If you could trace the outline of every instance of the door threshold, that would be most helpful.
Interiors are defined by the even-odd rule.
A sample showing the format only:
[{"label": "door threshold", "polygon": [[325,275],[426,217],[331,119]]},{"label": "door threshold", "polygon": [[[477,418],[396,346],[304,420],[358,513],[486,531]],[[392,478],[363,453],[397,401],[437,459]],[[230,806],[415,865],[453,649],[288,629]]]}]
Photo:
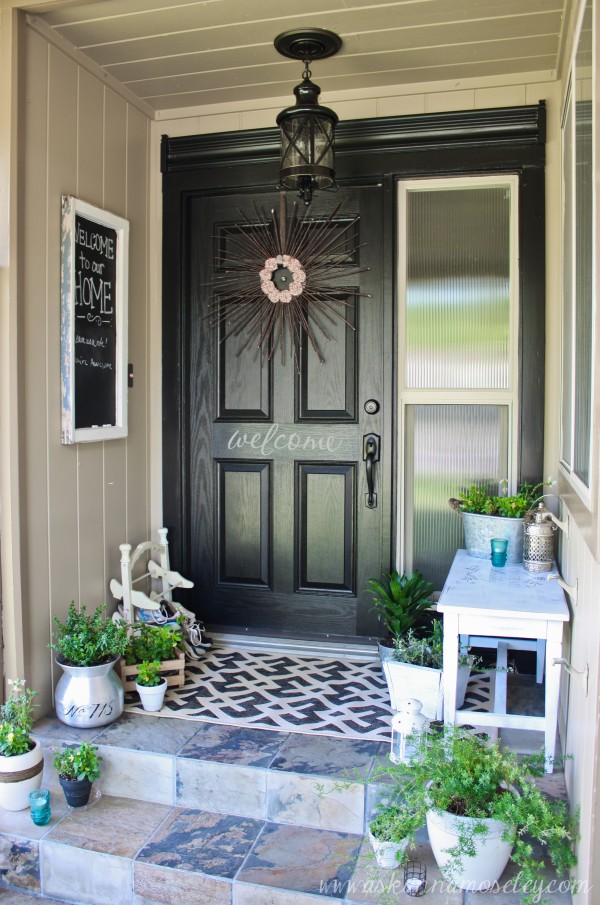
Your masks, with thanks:
[{"label": "door threshold", "polygon": [[332,640],[322,641],[316,641],[304,639],[278,638],[247,634],[225,633],[210,631],[210,635],[216,645],[246,650],[257,650],[285,654],[308,654],[324,656],[344,657],[362,662],[369,662],[379,659],[377,646],[365,643],[353,643]]}]

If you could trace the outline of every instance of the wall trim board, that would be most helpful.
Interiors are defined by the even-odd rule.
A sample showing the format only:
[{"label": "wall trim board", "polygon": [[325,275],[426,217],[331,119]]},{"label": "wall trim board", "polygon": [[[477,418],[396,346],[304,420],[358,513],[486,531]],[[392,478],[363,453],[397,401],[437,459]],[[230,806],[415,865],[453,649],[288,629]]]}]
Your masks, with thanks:
[{"label": "wall trim board", "polygon": [[80,52],[59,34],[54,32],[43,20],[36,16],[27,14],[26,23],[31,29],[72,59],[79,65],[120,96],[130,104],[134,106],[151,120],[155,118],[155,110],[127,88],[88,57]]},{"label": "wall trim board", "polygon": [[[543,148],[546,136],[546,104],[542,101],[536,105],[364,119],[341,122],[336,129],[336,159],[343,159],[344,155],[363,151],[380,154],[387,151],[398,153],[469,146],[503,147],[508,145],[522,147]],[[224,133],[195,135],[176,137],[163,136],[161,150],[161,171],[165,174],[210,166],[217,162],[247,163],[251,161],[268,161],[278,159],[280,151],[280,134],[279,129],[271,127]]]}]

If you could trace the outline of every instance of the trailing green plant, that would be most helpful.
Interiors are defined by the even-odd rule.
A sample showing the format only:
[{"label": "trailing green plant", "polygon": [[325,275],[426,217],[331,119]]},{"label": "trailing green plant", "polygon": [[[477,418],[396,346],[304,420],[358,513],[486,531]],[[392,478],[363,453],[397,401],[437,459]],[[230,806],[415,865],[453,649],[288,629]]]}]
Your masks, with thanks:
[{"label": "trailing green plant", "polygon": [[61,750],[53,749],[54,755],[53,765],[62,779],[71,781],[88,779],[91,783],[100,776],[99,761],[103,758],[98,753],[98,747],[88,742],[84,742],[77,746],[66,746]]},{"label": "trailing green plant", "polygon": [[532,506],[543,494],[543,487],[551,485],[552,480],[542,481],[534,485],[525,482],[519,485],[517,493],[511,496],[507,495],[508,480],[503,480],[501,493],[495,495],[490,493],[487,487],[473,485],[466,491],[459,493],[458,498],[451,498],[448,503],[455,511],[509,518],[522,518]]},{"label": "trailing green plant", "polygon": [[172,626],[153,626],[142,622],[138,628],[137,624],[130,637],[125,653],[125,659],[128,666],[144,661],[167,660],[174,657],[176,648],[182,639],[181,628]]},{"label": "trailing green plant", "polygon": [[66,620],[62,622],[55,615],[54,620],[55,629],[52,635],[53,641],[49,646],[56,651],[66,665],[82,667],[100,665],[124,654],[128,643],[128,631],[126,622],[116,622],[105,617],[106,606],[99,606],[92,614],[88,614],[84,605],[78,612],[73,601],[71,602]]},{"label": "trailing green plant", "polygon": [[415,571],[409,576],[405,573],[401,575],[395,570],[382,575],[383,581],[369,579],[367,583],[373,595],[374,606],[372,608],[377,614],[379,620],[382,624],[387,638],[396,638],[402,636],[410,629],[421,628],[427,625],[431,618],[426,614],[433,604],[429,598],[434,588],[434,584],[424,579],[419,571]]},{"label": "trailing green plant", "polygon": [[[449,859],[443,870],[449,880],[461,869],[464,858],[475,854],[475,840],[488,832],[482,818],[492,818],[506,824],[503,838],[513,844],[511,859],[519,868],[518,882],[523,903],[538,902],[547,857],[560,875],[568,872],[576,863],[574,845],[577,838],[577,814],[571,815],[565,802],[547,797],[534,781],[545,774],[545,759],[543,753],[520,758],[499,744],[460,727],[440,726],[428,734],[419,746],[419,756],[406,764],[391,764],[382,771],[394,781],[390,791],[392,798],[408,818],[422,824],[429,810],[474,818],[475,822],[457,826],[457,843],[447,851]],[[542,846],[544,857],[540,858],[533,848],[533,839]],[[414,833],[409,840],[414,844]]]},{"label": "trailing green plant", "polygon": [[412,837],[423,825],[423,821],[420,816],[401,808],[396,804],[388,804],[380,807],[369,823],[369,830],[374,837],[381,841],[400,843],[406,839]]},{"label": "trailing green plant", "polygon": [[25,687],[25,680],[17,678],[9,681],[10,691],[8,699],[0,708],[0,755],[8,757],[24,754],[31,750],[34,744],[31,738],[31,733],[33,725],[33,699],[37,692]]},{"label": "trailing green plant", "polygon": [[157,659],[156,661],[144,661],[139,663],[136,681],[139,685],[147,687],[153,687],[161,684],[162,678],[160,674],[161,664]]}]

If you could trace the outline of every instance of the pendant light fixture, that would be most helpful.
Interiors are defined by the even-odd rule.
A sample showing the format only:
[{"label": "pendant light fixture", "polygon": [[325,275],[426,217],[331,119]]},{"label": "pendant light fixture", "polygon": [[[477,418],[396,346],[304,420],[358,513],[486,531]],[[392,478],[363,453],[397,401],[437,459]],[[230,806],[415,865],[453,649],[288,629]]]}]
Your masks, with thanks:
[{"label": "pendant light fixture", "polygon": [[313,191],[317,189],[325,189],[335,185],[334,156],[334,133],[338,118],[334,111],[319,104],[320,87],[311,81],[310,63],[315,60],[325,59],[337,53],[342,44],[341,38],[333,32],[317,28],[304,28],[288,31],[279,35],[273,43],[279,53],[288,58],[302,60],[304,64],[303,81],[295,87],[296,104],[280,112],[276,120],[281,132],[280,184],[287,189],[296,189],[307,207],[311,202]]}]

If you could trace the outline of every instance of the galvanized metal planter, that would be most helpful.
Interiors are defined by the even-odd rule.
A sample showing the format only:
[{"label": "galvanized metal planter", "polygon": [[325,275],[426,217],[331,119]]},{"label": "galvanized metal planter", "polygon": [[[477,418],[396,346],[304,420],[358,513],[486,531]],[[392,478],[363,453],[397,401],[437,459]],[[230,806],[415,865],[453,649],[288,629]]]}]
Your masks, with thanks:
[{"label": "galvanized metal planter", "polygon": [[462,512],[465,542],[468,555],[484,559],[489,559],[491,555],[491,548],[490,543],[492,538],[508,539],[507,562],[523,562],[524,519],[501,517],[491,515]]},{"label": "galvanized metal planter", "polygon": [[105,664],[86,667],[70,666],[57,657],[56,662],[64,672],[57,685],[55,695],[55,706],[57,717],[67,725],[79,728],[94,728],[110,724],[120,717],[124,708],[124,691],[120,680],[114,669],[118,657]]}]

